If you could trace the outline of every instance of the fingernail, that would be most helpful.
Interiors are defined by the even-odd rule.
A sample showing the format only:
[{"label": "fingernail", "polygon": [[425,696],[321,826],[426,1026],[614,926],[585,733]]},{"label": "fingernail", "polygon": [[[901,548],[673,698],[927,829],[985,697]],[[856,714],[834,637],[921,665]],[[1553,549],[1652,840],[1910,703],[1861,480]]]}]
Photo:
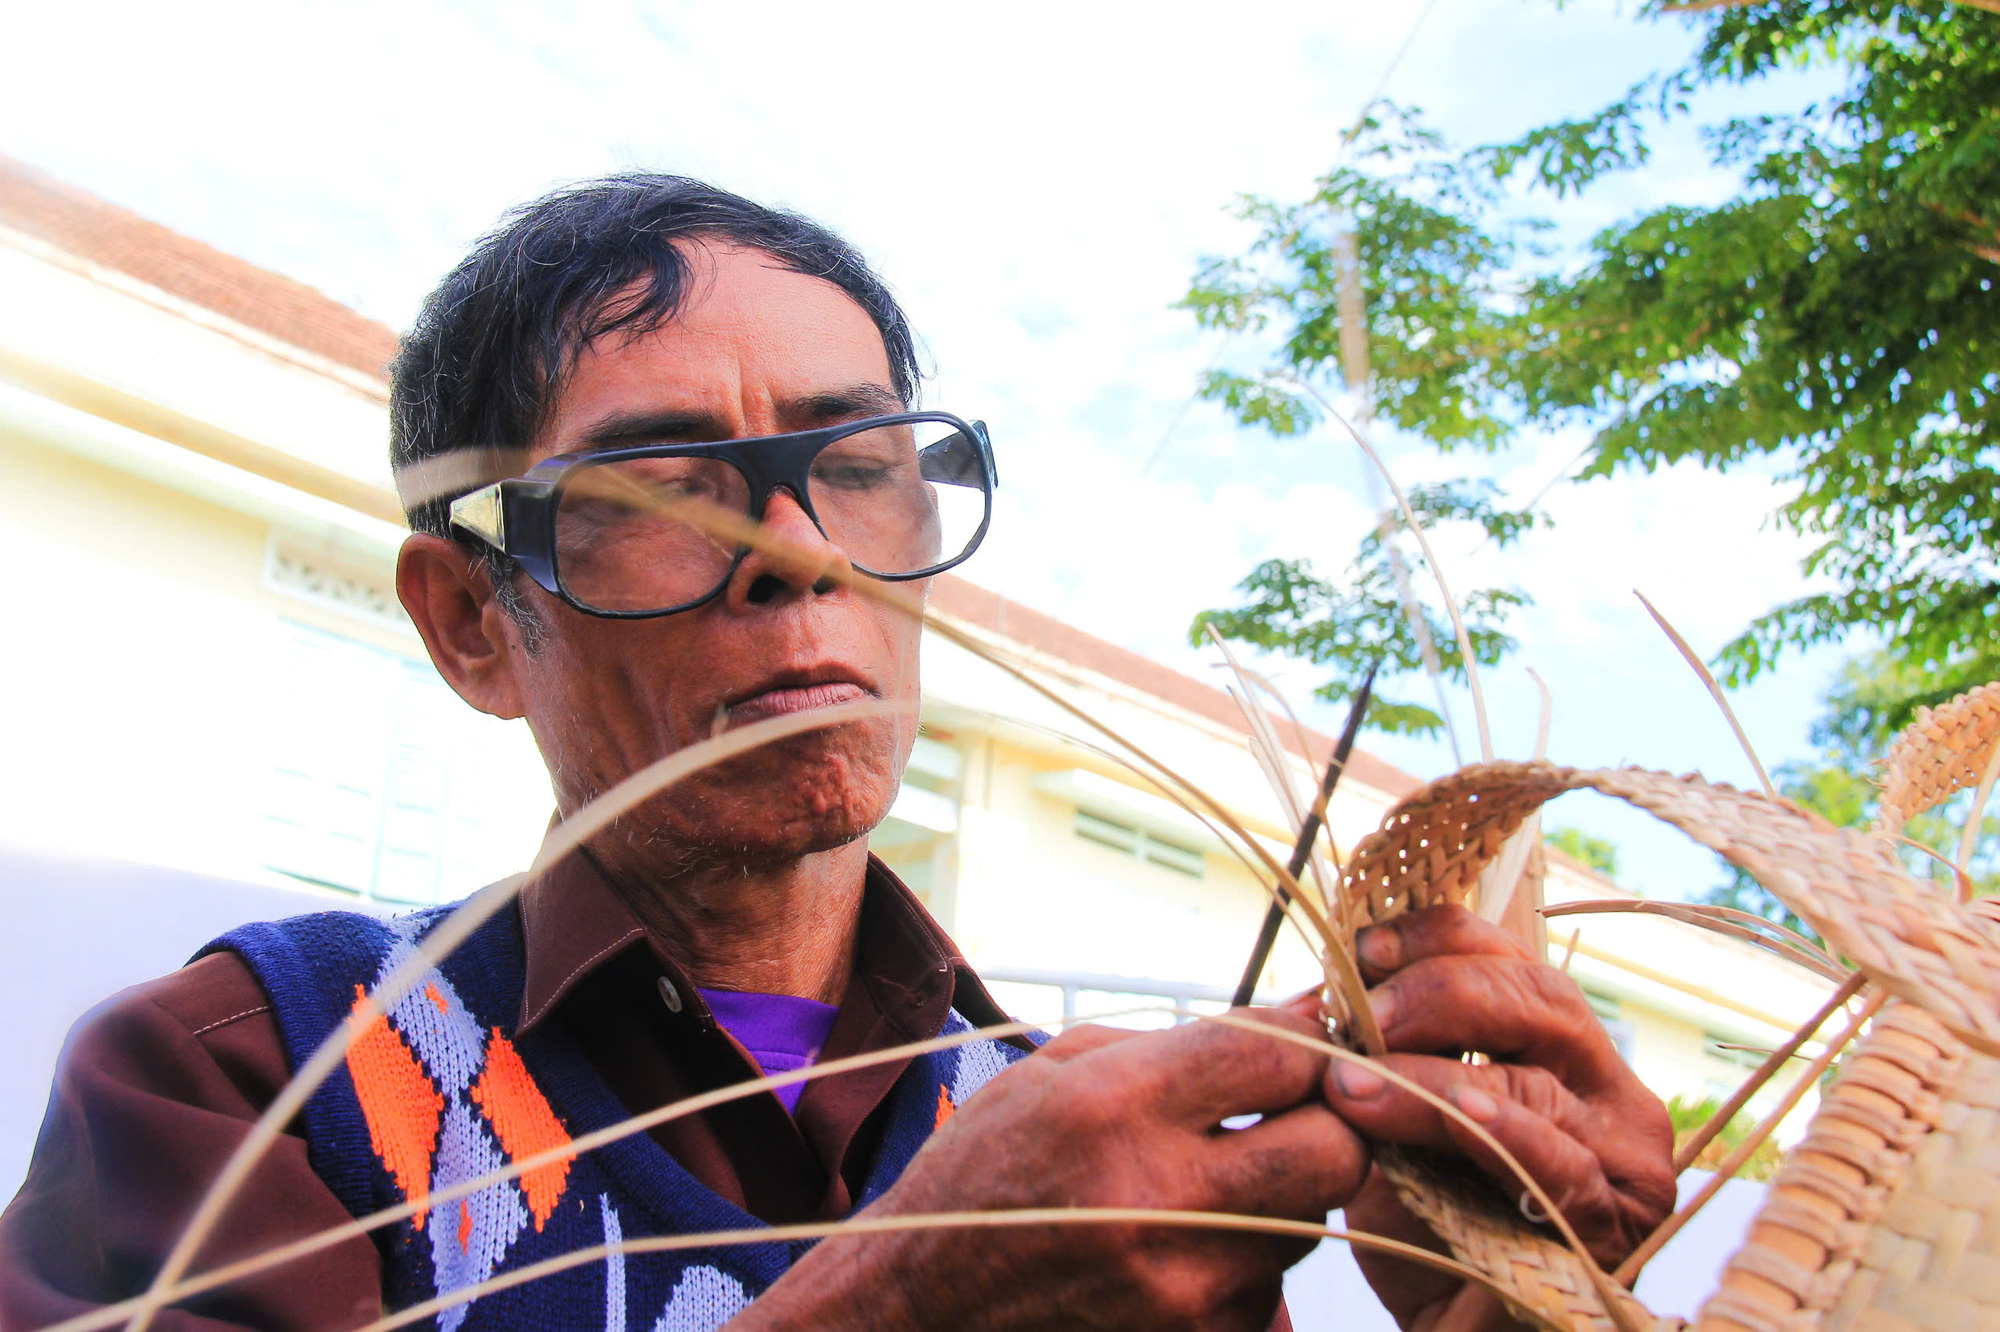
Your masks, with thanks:
[{"label": "fingernail", "polygon": [[1375,1019],[1378,1026],[1386,1032],[1393,1027],[1397,1005],[1394,993],[1386,987],[1369,993],[1369,1008]]},{"label": "fingernail", "polygon": [[1373,1070],[1361,1065],[1342,1063],[1335,1068],[1335,1079],[1342,1095],[1351,1100],[1366,1100],[1375,1097],[1387,1086],[1386,1080]]},{"label": "fingernail", "polygon": [[1325,1008],[1325,1002],[1321,989],[1315,988],[1300,993],[1285,1000],[1278,1006],[1282,1009],[1299,1013],[1310,1017],[1316,1017],[1322,1014]]},{"label": "fingernail", "polygon": [[1462,1086],[1452,1093],[1452,1101],[1466,1116],[1477,1122],[1491,1121],[1498,1113],[1498,1104],[1490,1095],[1476,1088]]},{"label": "fingernail", "polygon": [[1386,926],[1376,926],[1361,931],[1357,937],[1357,948],[1362,961],[1376,971],[1392,971],[1401,965],[1403,954],[1402,940],[1398,932]]}]

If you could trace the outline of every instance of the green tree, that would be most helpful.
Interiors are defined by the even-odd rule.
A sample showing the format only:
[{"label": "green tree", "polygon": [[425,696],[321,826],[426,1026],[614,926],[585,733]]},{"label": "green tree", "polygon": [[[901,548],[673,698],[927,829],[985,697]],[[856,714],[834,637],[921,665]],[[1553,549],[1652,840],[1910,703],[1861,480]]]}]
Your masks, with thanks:
[{"label": "green tree", "polygon": [[[1190,642],[1201,644],[1210,625],[1224,637],[1333,668],[1333,679],[1315,693],[1334,702],[1379,659],[1389,674],[1419,670],[1427,641],[1446,676],[1464,679],[1464,664],[1450,623],[1403,596],[1398,585],[1413,575],[1406,567],[1400,575],[1383,529],[1364,535],[1354,560],[1337,581],[1318,577],[1305,560],[1270,560],[1256,567],[1237,587],[1245,599],[1237,608],[1202,612],[1191,627]],[[1458,482],[1411,489],[1407,498],[1424,525],[1472,524],[1503,549],[1536,523],[1535,515],[1501,508],[1489,482]],[[1530,601],[1517,587],[1480,588],[1461,600],[1475,662],[1491,666],[1515,645],[1498,626],[1507,611]],[[1439,713],[1423,703],[1395,700],[1379,689],[1371,700],[1367,722],[1389,732],[1432,732],[1443,724]],[[1411,622],[1411,611],[1421,618],[1422,630]]]},{"label": "green tree", "polygon": [[[1243,334],[1258,364],[1209,374],[1200,389],[1245,423],[1294,434],[1318,420],[1313,386],[1331,386],[1341,359],[1341,234],[1351,228],[1365,305],[1370,400],[1381,418],[1443,450],[1503,448],[1523,427],[1587,426],[1583,479],[1692,459],[1720,468],[1769,457],[1784,470],[1787,497],[1774,516],[1815,541],[1805,566],[1832,589],[1773,608],[1721,651],[1722,676],[1733,684],[1756,676],[1787,649],[1877,631],[1905,693],[1880,704],[1886,725],[2000,671],[2000,461],[1995,452],[2000,370],[2000,20],[1989,1],[1763,0],[1687,7],[1700,41],[1694,56],[1591,115],[1540,127],[1513,142],[1454,152],[1402,112],[1378,110],[1357,139],[1357,152],[1296,205],[1246,198],[1240,210],[1259,230],[1247,253],[1204,262],[1184,303],[1204,326]],[[1605,229],[1580,250],[1550,246],[1532,201],[1590,190],[1614,173],[1642,169],[1662,125],[1694,116],[1704,90],[1749,83],[1787,66],[1828,69],[1841,81],[1837,94],[1793,111],[1703,125],[1714,164],[1740,173],[1741,193],[1716,207],[1664,206]],[[1352,683],[1355,662],[1334,657],[1332,694]],[[1640,17],[1667,22],[1657,0]]]},{"label": "green tree", "polygon": [[1589,834],[1572,827],[1559,827],[1548,831],[1544,839],[1550,846],[1609,877],[1615,878],[1617,872],[1618,854],[1616,845],[1607,839]]}]

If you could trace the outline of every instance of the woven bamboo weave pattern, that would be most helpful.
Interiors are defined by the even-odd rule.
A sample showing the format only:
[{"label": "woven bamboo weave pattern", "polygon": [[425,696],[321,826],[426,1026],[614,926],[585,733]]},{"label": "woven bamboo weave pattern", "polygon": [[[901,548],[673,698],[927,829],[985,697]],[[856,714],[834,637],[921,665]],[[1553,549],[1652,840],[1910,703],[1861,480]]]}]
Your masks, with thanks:
[{"label": "woven bamboo weave pattern", "polygon": [[[1838,829],[1792,804],[1689,777],[1632,769],[1576,770],[1543,763],[1495,763],[1464,769],[1411,795],[1355,850],[1342,881],[1340,925],[1350,931],[1413,909],[1466,899],[1509,835],[1551,797],[1584,787],[1621,798],[1673,824],[1754,876],[1878,986],[1906,1001],[1887,1006],[1841,1069],[1802,1140],[1791,1149],[1748,1235],[1695,1324],[1706,1332],[2000,1332],[2000,899],[1959,905],[1904,870],[1889,839],[1908,819],[1979,783],[2000,744],[2000,682],[1920,713],[1885,760],[1877,835]],[[1404,1201],[1466,1262],[1488,1274],[1525,1318],[1575,1332],[1604,1332],[1614,1326],[1582,1259],[1526,1221],[1504,1189],[1440,1157],[1384,1151],[1377,1158]],[[1634,1327],[1671,1327],[1621,1297],[1618,1320]]]},{"label": "woven bamboo weave pattern", "polygon": [[1901,733],[1883,763],[1878,830],[1890,837],[1900,832],[1909,819],[1940,804],[1957,791],[1977,785],[2000,737],[2000,682],[1985,684],[1933,709],[1920,709],[1911,725]]},{"label": "woven bamboo weave pattern", "polygon": [[[1532,1228],[1492,1184],[1421,1152],[1379,1148],[1375,1159],[1408,1208],[1449,1244],[1457,1257],[1493,1277],[1521,1317],[1569,1332],[1618,1332],[1618,1323],[1606,1313],[1583,1263],[1567,1247]],[[1657,1318],[1631,1297],[1620,1300],[1629,1327],[1671,1332],[1684,1326],[1680,1318]]]},{"label": "woven bamboo weave pattern", "polygon": [[1804,1139],[1789,1154],[1743,1248],[1728,1264],[1720,1289],[1702,1308],[1699,1332],[1888,1332],[1973,1332],[2000,1327],[2000,1061],[1970,1052],[1921,1009],[1902,1002],[1886,1008],[1827,1094]]},{"label": "woven bamboo weave pattern", "polygon": [[1883,989],[1926,1007],[1954,1034],[1985,1054],[2000,1052],[2000,921],[1958,905],[1911,877],[1880,839],[1836,827],[1794,805],[1700,779],[1631,769],[1581,770],[1537,762],[1470,766],[1416,792],[1391,811],[1382,828],[1359,843],[1343,878],[1344,926],[1348,931],[1407,910],[1464,899],[1484,866],[1526,816],[1563,791],[1588,788],[1626,800],[1673,824],[1751,874]]}]

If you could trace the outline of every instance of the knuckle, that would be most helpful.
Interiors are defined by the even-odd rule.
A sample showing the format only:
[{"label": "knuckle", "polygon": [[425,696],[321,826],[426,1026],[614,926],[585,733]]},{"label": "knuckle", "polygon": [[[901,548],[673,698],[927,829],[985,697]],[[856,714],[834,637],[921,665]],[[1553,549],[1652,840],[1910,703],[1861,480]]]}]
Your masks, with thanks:
[{"label": "knuckle", "polygon": [[1587,1020],[1594,1029],[1599,1025],[1581,989],[1571,977],[1546,962],[1534,962],[1523,969],[1529,993],[1542,1005],[1570,1017]]},{"label": "knuckle", "polygon": [[1487,1066],[1499,1070],[1504,1091],[1507,1097],[1532,1113],[1559,1126],[1565,1126],[1572,1122],[1577,1104],[1576,1098],[1552,1072],[1537,1065],[1519,1064],[1497,1064]]},{"label": "knuckle", "polygon": [[1396,1025],[1435,1024],[1462,1010],[1462,1006],[1490,997],[1491,978],[1483,973],[1484,969],[1465,965],[1454,959],[1430,959],[1407,968],[1382,986],[1393,994]]},{"label": "knuckle", "polygon": [[1415,914],[1414,921],[1420,928],[1427,928],[1437,933],[1456,936],[1477,928],[1479,918],[1463,903],[1448,902],[1435,905]]},{"label": "knuckle", "polygon": [[1236,1066],[1265,1043],[1263,1038],[1230,1024],[1205,1021],[1195,1021],[1141,1038],[1147,1044],[1133,1048],[1151,1051],[1163,1044],[1169,1046],[1175,1063],[1188,1068],[1212,1068],[1227,1064]]},{"label": "knuckle", "polygon": [[1398,921],[1408,951],[1431,955],[1446,954],[1462,951],[1462,943],[1475,917],[1461,904],[1441,903],[1409,914]]},{"label": "knuckle", "polygon": [[1671,1163],[1674,1141],[1674,1129],[1670,1113],[1662,1101],[1641,1085],[1623,1117],[1632,1127],[1633,1135],[1644,1147],[1648,1156],[1663,1175],[1671,1176]]},{"label": "knuckle", "polygon": [[1651,1106],[1638,1105],[1622,1118],[1629,1125],[1630,1145],[1622,1155],[1614,1176],[1621,1192],[1630,1199],[1649,1229],[1670,1214],[1677,1200],[1677,1183],[1672,1164],[1673,1130],[1663,1106],[1654,1101]]},{"label": "knuckle", "polygon": [[1152,1325],[1169,1325],[1183,1316],[1181,1310],[1192,1305],[1187,1290],[1188,1282],[1178,1255],[1162,1243],[1158,1233],[1135,1225],[1107,1227],[1101,1233],[1108,1268],[1118,1286],[1135,1294]]},{"label": "knuckle", "polygon": [[1524,958],[1533,956],[1526,943],[1509,931],[1483,919],[1463,904],[1452,903],[1439,905],[1419,914],[1439,951],[1466,953],[1498,953]]},{"label": "knuckle", "polygon": [[[1352,1132],[1326,1112],[1329,1122],[1314,1143],[1268,1149],[1240,1156],[1221,1196],[1208,1205],[1226,1211],[1250,1209],[1275,1214],[1299,1212],[1295,1219],[1316,1220],[1338,1204],[1328,1199],[1346,1200],[1360,1187],[1368,1165],[1366,1150]],[[1273,1193],[1296,1201],[1280,1203]]]},{"label": "knuckle", "polygon": [[1623,1210],[1618,1199],[1600,1175],[1594,1178],[1574,1199],[1564,1205],[1565,1216],[1600,1260],[1615,1263],[1621,1260],[1636,1241],[1624,1221]]},{"label": "knuckle", "polygon": [[1611,1070],[1625,1070],[1625,1062],[1575,980],[1546,963],[1535,963],[1521,969],[1526,1001],[1545,1016],[1547,1035],[1558,1046],[1587,1056],[1601,1078],[1617,1076]]},{"label": "knuckle", "polygon": [[1313,1083],[1325,1065],[1325,1057],[1288,1039],[1287,1035],[1307,1035],[1324,1040],[1324,1034],[1313,1030],[1311,1022],[1293,1015],[1285,1015],[1280,1019],[1260,1018],[1258,1025],[1271,1030],[1255,1030],[1211,1024],[1222,1038],[1215,1043],[1214,1058],[1228,1060],[1243,1070],[1244,1077],[1257,1085],[1275,1090]]},{"label": "knuckle", "polygon": [[1131,1034],[1094,1024],[1080,1024],[1069,1028],[1050,1040],[1040,1051],[1045,1057],[1073,1056],[1091,1052],[1124,1039]]},{"label": "knuckle", "polygon": [[1673,1212],[1677,1197],[1676,1182],[1670,1169],[1650,1173],[1646,1178],[1633,1181],[1628,1190],[1639,1225],[1640,1233],[1648,1233],[1661,1223]]},{"label": "knuckle", "polygon": [[1063,1065],[1056,1061],[1030,1057],[1003,1071],[981,1090],[981,1102],[996,1108],[1005,1105],[1012,1107],[1048,1099],[1059,1091],[1066,1079]]}]

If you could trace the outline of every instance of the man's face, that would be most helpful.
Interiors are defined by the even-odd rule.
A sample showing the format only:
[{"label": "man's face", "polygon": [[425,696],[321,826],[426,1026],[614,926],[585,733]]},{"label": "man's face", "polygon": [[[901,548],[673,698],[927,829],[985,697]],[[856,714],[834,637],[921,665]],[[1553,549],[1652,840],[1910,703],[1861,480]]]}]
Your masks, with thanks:
[{"label": "man's face", "polygon": [[[620,850],[654,866],[774,863],[852,842],[881,820],[893,799],[915,730],[920,625],[912,618],[848,588],[814,591],[814,570],[752,552],[720,596],[693,610],[649,620],[617,621],[578,613],[521,578],[545,628],[545,642],[531,655],[513,632],[508,643],[526,714],[553,775],[559,807],[566,814],[646,765],[715,733],[764,717],[870,698],[895,700],[907,710],[789,738],[687,778],[628,817]],[[535,460],[610,443],[705,441],[779,434],[900,410],[882,338],[867,313],[836,285],[784,269],[761,251],[693,245],[688,305],[676,321],[632,340],[614,336],[584,352],[531,452]],[[765,524],[788,541],[833,556],[829,546],[787,491],[770,499]]]}]

